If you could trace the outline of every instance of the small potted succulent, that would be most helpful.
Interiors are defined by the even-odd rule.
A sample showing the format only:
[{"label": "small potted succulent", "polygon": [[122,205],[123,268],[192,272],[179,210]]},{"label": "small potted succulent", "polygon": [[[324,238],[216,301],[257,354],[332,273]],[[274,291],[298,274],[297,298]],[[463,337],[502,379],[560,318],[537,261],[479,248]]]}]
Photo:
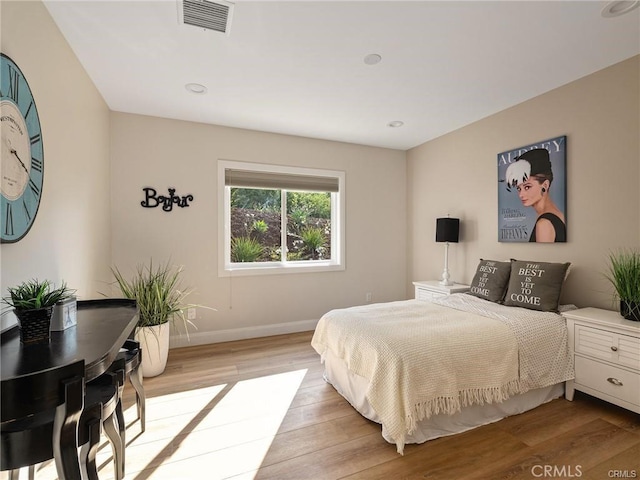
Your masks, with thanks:
[{"label": "small potted succulent", "polygon": [[44,343],[48,342],[50,337],[50,324],[54,306],[59,302],[65,300],[74,295],[75,290],[69,289],[64,281],[58,289],[48,280],[40,281],[36,279],[23,282],[17,286],[8,288],[9,295],[3,298],[3,302],[13,308],[20,328],[20,339],[23,344]]},{"label": "small potted succulent", "polygon": [[606,277],[613,286],[615,291],[614,297],[620,301],[620,313],[624,318],[635,321],[640,321],[640,251],[632,250],[620,250],[609,254],[609,267]]}]

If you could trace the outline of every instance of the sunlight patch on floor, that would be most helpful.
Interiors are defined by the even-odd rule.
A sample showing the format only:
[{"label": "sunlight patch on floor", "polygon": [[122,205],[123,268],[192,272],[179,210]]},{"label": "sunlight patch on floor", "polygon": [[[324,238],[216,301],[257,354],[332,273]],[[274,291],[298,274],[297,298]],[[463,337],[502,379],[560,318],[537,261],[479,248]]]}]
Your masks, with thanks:
[{"label": "sunlight patch on floor", "polygon": [[[145,433],[140,434],[140,425],[136,420],[136,408],[133,404],[124,412],[127,426],[126,480],[167,479],[202,479],[205,472],[207,480],[238,479],[252,479],[263,461],[307,371],[304,369],[240,381],[234,384],[214,386],[156,397],[147,398],[147,420]],[[97,457],[100,480],[114,479],[111,447],[103,437]],[[38,480],[53,480],[57,478],[54,462],[46,462],[39,467],[36,475]]]},{"label": "sunlight patch on floor", "polygon": [[[306,369],[241,381],[221,388],[214,387],[160,397],[147,404],[147,431],[127,446],[127,478],[142,480],[148,478],[199,478],[204,468],[208,479],[222,479],[258,469],[272,442],[305,375]],[[100,464],[107,462],[110,456],[110,449],[103,449],[99,456]]]}]

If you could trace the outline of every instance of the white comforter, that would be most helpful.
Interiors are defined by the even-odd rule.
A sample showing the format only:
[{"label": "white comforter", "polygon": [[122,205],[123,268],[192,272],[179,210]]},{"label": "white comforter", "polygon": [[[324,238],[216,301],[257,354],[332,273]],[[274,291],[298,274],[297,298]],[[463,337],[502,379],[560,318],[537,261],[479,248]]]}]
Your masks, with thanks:
[{"label": "white comforter", "polygon": [[440,298],[433,303],[413,300],[340,309],[329,312],[320,319],[312,340],[312,346],[323,357],[327,349],[343,360],[351,371],[367,379],[370,383],[366,397],[401,454],[407,435],[412,433],[418,421],[439,413],[453,414],[466,405],[500,402],[515,394],[561,382],[573,378],[573,366],[569,355],[567,330],[564,318],[558,314],[537,312],[515,307],[504,307],[466,294],[458,294]]}]

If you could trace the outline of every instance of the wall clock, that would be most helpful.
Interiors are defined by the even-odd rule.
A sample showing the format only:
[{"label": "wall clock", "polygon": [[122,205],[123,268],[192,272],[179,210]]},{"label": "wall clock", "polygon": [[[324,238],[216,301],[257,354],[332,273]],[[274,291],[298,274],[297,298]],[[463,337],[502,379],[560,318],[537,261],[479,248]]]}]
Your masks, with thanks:
[{"label": "wall clock", "polygon": [[34,98],[30,88],[24,75],[15,62],[2,53],[0,59],[0,97],[1,165],[0,200],[1,204],[0,221],[0,242],[5,243],[17,242],[27,234],[35,219],[40,203],[42,193],[44,166],[44,156],[41,126]]}]

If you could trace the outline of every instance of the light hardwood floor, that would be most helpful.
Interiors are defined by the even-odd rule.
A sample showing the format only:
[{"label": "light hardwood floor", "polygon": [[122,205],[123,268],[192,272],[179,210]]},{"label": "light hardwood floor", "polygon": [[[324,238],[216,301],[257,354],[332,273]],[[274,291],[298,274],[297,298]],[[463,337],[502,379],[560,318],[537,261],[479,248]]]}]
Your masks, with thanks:
[{"label": "light hardwood floor", "polygon": [[[574,402],[557,399],[532,411],[460,434],[406,447],[404,456],[397,455],[395,446],[382,440],[380,426],[363,418],[329,385],[323,381],[319,357],[310,346],[311,332],[171,350],[167,370],[160,376],[144,380],[147,397],[147,429],[140,435],[139,422],[134,422],[133,393],[129,385],[125,393],[127,429],[126,480],[165,479],[275,479],[314,480],[349,479],[407,479],[474,480],[568,478],[599,480],[614,478],[615,472],[633,472],[640,479],[640,416],[577,392]],[[105,443],[99,451],[100,479],[113,479],[110,449]],[[36,479],[56,478],[53,466],[48,462],[38,469]]]}]

